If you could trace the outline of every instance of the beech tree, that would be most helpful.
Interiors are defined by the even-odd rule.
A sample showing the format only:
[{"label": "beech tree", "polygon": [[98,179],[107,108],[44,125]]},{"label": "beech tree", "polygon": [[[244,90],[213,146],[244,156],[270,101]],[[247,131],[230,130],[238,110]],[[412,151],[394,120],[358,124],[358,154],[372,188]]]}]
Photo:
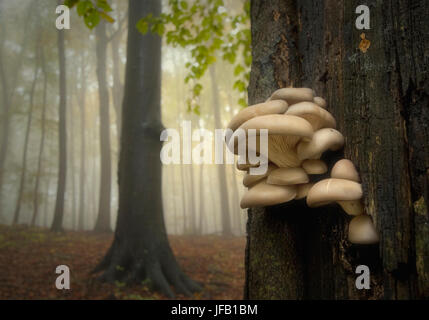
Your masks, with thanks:
[{"label": "beech tree", "polygon": [[161,3],[157,0],[129,0],[129,6],[126,73],[125,78],[125,88],[122,109],[122,125],[119,167],[119,208],[114,240],[111,247],[94,272],[104,271],[100,278],[109,281],[122,281],[140,283],[145,280],[149,285],[170,297],[174,296],[171,285],[180,293],[188,295],[199,289],[199,285],[194,282],[183,273],[174,256],[168,242],[163,215],[161,183],[161,163],[159,159],[161,144],[159,137],[163,127],[161,120],[161,37],[153,34],[142,36],[135,27],[141,17],[151,13],[155,16],[160,15]]},{"label": "beech tree", "polygon": [[[313,209],[308,208],[303,201],[261,209],[251,208],[248,213],[246,260],[246,284],[243,296],[248,299],[348,299],[352,298],[405,299],[429,297],[429,215],[427,210],[429,198],[429,130],[429,94],[428,57],[429,41],[428,26],[429,3],[403,1],[370,3],[370,30],[360,30],[355,27],[357,1],[334,1],[253,0],[251,4],[252,62],[249,90],[249,104],[263,102],[278,88],[291,86],[312,88],[328,101],[328,109],[337,120],[337,128],[347,138],[343,152],[327,155],[325,160],[331,163],[340,157],[352,160],[358,168],[363,185],[365,209],[375,223],[380,239],[377,245],[353,245],[347,241],[347,225],[350,219],[339,207],[329,206]],[[358,290],[355,286],[357,265],[368,265],[370,272],[371,285],[369,290]]]}]

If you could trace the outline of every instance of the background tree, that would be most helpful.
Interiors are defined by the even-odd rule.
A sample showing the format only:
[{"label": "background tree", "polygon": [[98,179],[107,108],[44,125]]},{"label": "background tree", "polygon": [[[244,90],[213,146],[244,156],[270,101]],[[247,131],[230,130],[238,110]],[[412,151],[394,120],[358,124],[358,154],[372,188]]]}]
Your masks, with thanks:
[{"label": "background tree", "polygon": [[161,193],[161,164],[159,160],[161,145],[159,138],[162,129],[160,101],[161,97],[161,37],[150,34],[143,36],[134,27],[140,18],[150,13],[156,16],[160,14],[161,4],[156,0],[141,1],[129,0],[129,25],[127,45],[127,59],[122,119],[121,146],[119,168],[119,209],[114,241],[105,258],[94,271],[104,271],[102,278],[109,281],[122,280],[139,283],[144,280],[148,281],[153,287],[170,297],[174,295],[170,287],[172,284],[179,293],[189,294],[200,288],[181,271],[170,248],[166,234],[163,213]]},{"label": "background tree", "polygon": [[[369,6],[371,15],[371,29],[364,31],[372,46],[365,52],[359,50],[361,30],[355,29],[355,8],[362,3],[358,1],[255,1],[251,2],[252,48],[253,59],[248,101],[252,104],[264,101],[276,89],[289,86],[314,88],[317,93],[328,101],[328,109],[337,120],[338,128],[346,138],[344,154],[328,154],[325,160],[332,161],[344,156],[356,164],[362,178],[366,212],[372,216],[380,236],[380,245],[365,246],[353,245],[347,241],[347,224],[350,218],[338,208],[332,206],[309,210],[302,202],[262,209],[250,209],[247,227],[246,272],[245,299],[338,299],[361,298],[400,299],[429,297],[429,263],[428,214],[427,205],[429,198],[429,134],[426,125],[429,121],[428,46],[428,24],[429,4],[421,1],[412,6],[408,1],[374,3]],[[355,290],[355,267],[360,264],[368,265],[371,272],[371,290]]]},{"label": "background tree", "polygon": [[[54,216],[51,228],[52,231],[61,231],[63,222],[64,210],[64,203],[66,183],[67,161],[67,141],[66,118],[67,91],[66,86],[66,70],[65,43],[64,36],[65,30],[58,30],[57,33],[58,53],[59,71],[59,94],[60,98],[59,103],[59,138],[58,142],[59,148],[59,169],[57,189]],[[63,2],[59,0],[59,4]]]}]

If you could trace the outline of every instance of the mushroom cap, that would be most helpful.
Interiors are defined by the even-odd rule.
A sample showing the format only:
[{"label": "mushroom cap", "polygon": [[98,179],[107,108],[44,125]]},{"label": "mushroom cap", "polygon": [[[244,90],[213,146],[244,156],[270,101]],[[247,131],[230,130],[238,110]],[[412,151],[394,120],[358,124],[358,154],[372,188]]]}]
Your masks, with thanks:
[{"label": "mushroom cap", "polygon": [[252,118],[242,124],[239,128],[246,130],[246,132],[250,129],[257,129],[255,130],[267,129],[269,135],[274,135],[295,136],[299,137],[312,138],[314,131],[310,123],[306,120],[300,117],[292,115],[278,114],[270,114]]},{"label": "mushroom cap", "polygon": [[284,203],[292,200],[296,197],[297,187],[293,185],[289,186],[285,186],[273,185],[267,184],[265,179],[252,186],[244,195],[241,200],[240,204],[241,208],[257,207],[261,207],[274,205]]},{"label": "mushroom cap", "polygon": [[313,183],[304,183],[306,184],[301,184],[297,185],[297,194],[295,198],[297,200],[304,198],[307,196],[308,192],[312,187],[315,184]]},{"label": "mushroom cap", "polygon": [[352,161],[351,161],[347,159],[342,159],[337,162],[336,162],[331,171],[331,176],[332,178],[345,179],[357,182],[361,181],[358,173]]},{"label": "mushroom cap", "polygon": [[344,138],[342,134],[338,131],[332,128],[324,128],[315,132],[311,141],[301,141],[297,146],[297,152],[299,160],[312,159],[319,159],[323,152],[329,150],[335,151],[341,148],[344,144]]},{"label": "mushroom cap", "polygon": [[299,160],[296,151],[296,145],[300,138],[293,136],[269,135],[268,140],[268,155],[264,155],[270,159],[270,161],[274,163],[279,167],[299,167],[301,163],[301,160]]},{"label": "mushroom cap", "polygon": [[309,190],[306,200],[309,207],[316,207],[321,206],[327,204],[331,202],[349,200],[356,200],[361,199],[363,194],[361,184],[350,180],[330,178],[331,179],[325,179],[318,182]]},{"label": "mushroom cap", "polygon": [[240,156],[238,156],[236,163],[236,168],[241,171],[247,171],[252,167],[258,167],[259,165],[259,163],[255,164],[252,164],[247,161],[245,163],[241,163],[239,162]]},{"label": "mushroom cap", "polygon": [[246,121],[258,116],[270,114],[283,114],[288,109],[288,104],[283,100],[274,100],[266,102],[250,106],[243,109],[232,118],[227,127],[234,131]]},{"label": "mushroom cap", "polygon": [[327,107],[327,103],[326,100],[320,97],[314,97],[313,100],[314,103],[321,107],[325,109]]},{"label": "mushroom cap", "polygon": [[328,170],[327,165],[323,161],[316,159],[307,159],[302,162],[301,165],[307,174],[323,174],[327,172]]},{"label": "mushroom cap", "polygon": [[314,92],[312,89],[306,88],[281,88],[272,93],[271,97],[268,100],[268,101],[280,99],[285,101],[290,105],[303,101],[313,101],[314,96]]},{"label": "mushroom cap", "polygon": [[[268,154],[262,154],[279,167],[291,167],[298,166],[301,162],[298,158],[296,152],[295,147],[300,139],[310,139],[313,135],[313,129],[310,123],[306,120],[297,116],[280,114],[271,114],[257,117],[250,119],[239,127],[247,132],[250,129],[254,129],[258,130],[263,129],[267,129],[269,134],[268,139]],[[257,152],[259,152],[259,146],[257,145]],[[256,139],[258,145],[260,139]],[[236,139],[238,144],[240,140]]]},{"label": "mushroom cap", "polygon": [[279,168],[272,170],[267,179],[267,184],[286,185],[290,185],[301,184],[309,182],[309,178],[306,173],[302,168],[297,167],[293,168]]},{"label": "mushroom cap", "polygon": [[259,181],[269,175],[269,173],[278,167],[271,163],[268,166],[266,173],[261,175],[252,175],[248,173],[246,173],[243,179],[243,185],[248,188],[252,186]]},{"label": "mushroom cap", "polygon": [[336,122],[333,116],[326,110],[316,104],[312,102],[304,101],[305,102],[300,102],[290,106],[289,107],[285,114],[289,115],[293,115],[301,117],[305,119],[312,124],[314,131],[318,130],[322,128],[336,128]]},{"label": "mushroom cap", "polygon": [[348,239],[351,243],[358,244],[373,244],[378,242],[379,238],[377,232],[373,223],[369,215],[358,215],[351,220],[349,224],[348,235]]},{"label": "mushroom cap", "polygon": [[361,199],[357,200],[336,201],[338,202],[338,203],[345,212],[349,215],[355,216],[360,215],[364,213],[364,208]]}]

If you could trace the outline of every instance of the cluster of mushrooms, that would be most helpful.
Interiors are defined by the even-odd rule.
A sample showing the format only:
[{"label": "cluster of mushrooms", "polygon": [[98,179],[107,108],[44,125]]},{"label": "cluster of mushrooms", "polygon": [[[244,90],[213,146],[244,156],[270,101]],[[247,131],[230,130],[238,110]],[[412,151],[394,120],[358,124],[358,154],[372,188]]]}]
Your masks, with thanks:
[{"label": "cluster of mushrooms", "polygon": [[[320,158],[323,153],[328,150],[336,151],[342,148],[344,144],[344,136],[336,129],[336,122],[332,115],[326,110],[326,102],[322,97],[317,97],[314,91],[308,88],[283,88],[274,92],[266,102],[247,107],[234,116],[227,127],[234,132],[240,128],[247,132],[251,129],[259,130],[268,129],[268,168],[265,174],[253,175],[249,173],[249,167],[256,166],[249,163],[242,164],[237,162],[237,169],[247,171],[242,182],[248,189],[242,198],[240,204],[242,208],[270,206],[304,198],[309,207],[318,207],[334,202],[338,203],[347,214],[354,216],[349,225],[348,238],[350,242],[358,244],[370,244],[378,242],[378,236],[370,217],[364,213],[364,207],[362,203],[362,188],[358,172],[350,160],[342,159],[333,166],[329,179],[321,180],[315,183],[311,181],[310,176],[324,174],[328,171],[328,167]],[[238,149],[234,135],[227,143],[229,149],[237,155]]]}]

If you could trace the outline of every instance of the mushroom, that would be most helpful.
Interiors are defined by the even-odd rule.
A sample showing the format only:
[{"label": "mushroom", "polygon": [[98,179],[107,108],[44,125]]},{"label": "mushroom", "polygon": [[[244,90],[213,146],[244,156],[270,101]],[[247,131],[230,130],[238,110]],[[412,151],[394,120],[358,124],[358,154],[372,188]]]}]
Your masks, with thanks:
[{"label": "mushroom", "polygon": [[344,144],[344,138],[342,134],[338,131],[332,128],[324,128],[315,132],[312,139],[309,141],[301,141],[297,146],[297,151],[298,159],[302,160],[309,159],[319,159],[322,153],[329,149],[335,151],[341,148]]},{"label": "mushroom", "polygon": [[258,116],[270,114],[282,114],[287,111],[288,105],[285,101],[281,100],[273,100],[267,102],[254,105],[248,107],[243,109],[232,118],[227,127],[228,128],[234,131],[241,125],[248,120]]},{"label": "mushroom", "polygon": [[297,191],[297,187],[293,185],[289,186],[283,186],[267,184],[265,179],[252,186],[244,195],[241,200],[240,205],[242,209],[252,207],[261,207],[274,205],[282,203],[287,202],[294,199],[296,195]]},{"label": "mushroom", "polygon": [[312,89],[306,88],[283,88],[276,90],[267,101],[275,100],[280,99],[285,101],[290,105],[300,102],[305,101],[313,101],[314,96],[314,92]]},{"label": "mushroom", "polygon": [[360,184],[356,182],[348,180],[331,178],[329,179],[325,179],[318,182],[309,190],[306,201],[309,207],[317,207],[333,202],[348,200],[357,200],[362,198],[362,188]]},{"label": "mushroom", "polygon": [[259,162],[258,164],[252,164],[246,161],[245,163],[241,163],[240,156],[239,156],[236,163],[236,168],[241,171],[247,171],[252,167],[257,167],[259,166]]},{"label": "mushroom", "polygon": [[323,161],[316,159],[308,159],[303,161],[301,165],[307,174],[323,174],[327,172],[328,170],[327,165]]},{"label": "mushroom", "polygon": [[341,201],[337,201],[337,202],[347,214],[354,216],[356,216],[360,215],[364,213],[364,208],[361,199],[356,199],[358,200]]},{"label": "mushroom", "polygon": [[268,175],[267,182],[268,184],[285,185],[293,185],[307,183],[310,181],[306,173],[303,169],[298,167],[292,168],[286,168],[282,167],[284,168],[279,168],[275,169]]},{"label": "mushroom", "polygon": [[304,198],[307,196],[308,192],[312,187],[315,184],[313,183],[304,183],[306,184],[301,184],[297,185],[297,194],[295,198],[297,200]]},{"label": "mushroom", "polygon": [[278,167],[271,163],[270,163],[266,172],[264,173],[266,174],[256,175],[252,175],[248,173],[246,173],[243,179],[243,185],[246,187],[250,187],[256,183],[257,182],[269,175],[269,173]]},{"label": "mushroom", "polygon": [[273,115],[266,115],[253,118],[247,121],[240,126],[240,129],[248,130],[251,129],[267,129],[269,134],[268,141],[268,155],[266,155],[270,161],[280,167],[295,167],[299,166],[301,162],[298,158],[295,149],[296,145],[300,139],[311,139],[313,135],[313,129],[310,123],[306,120],[300,117],[289,115],[271,114]]},{"label": "mushroom", "polygon": [[347,159],[342,159],[338,161],[337,161],[333,167],[331,171],[331,177],[334,178],[345,179],[357,182],[361,181],[360,180],[359,175],[352,161],[351,161]]},{"label": "mushroom", "polygon": [[325,109],[327,106],[327,104],[326,100],[320,97],[314,97],[313,100],[314,103]]},{"label": "mushroom", "polygon": [[289,115],[293,115],[301,117],[305,119],[312,124],[314,132],[322,128],[336,128],[336,122],[332,115],[326,110],[322,108],[316,104],[312,102],[305,101],[303,102],[297,103],[289,107],[285,114]]},{"label": "mushroom", "polygon": [[[361,181],[360,180],[359,175],[354,165],[350,160],[346,159],[342,159],[336,162],[331,171],[331,178],[345,179],[357,182]],[[346,201],[338,201],[338,204],[342,207],[344,211],[350,215],[356,216],[364,213],[364,208],[361,199],[356,200]]]},{"label": "mushroom", "polygon": [[377,232],[369,215],[360,215],[355,217],[350,221],[348,231],[348,238],[351,243],[358,244],[371,244],[378,243],[379,239]]}]

